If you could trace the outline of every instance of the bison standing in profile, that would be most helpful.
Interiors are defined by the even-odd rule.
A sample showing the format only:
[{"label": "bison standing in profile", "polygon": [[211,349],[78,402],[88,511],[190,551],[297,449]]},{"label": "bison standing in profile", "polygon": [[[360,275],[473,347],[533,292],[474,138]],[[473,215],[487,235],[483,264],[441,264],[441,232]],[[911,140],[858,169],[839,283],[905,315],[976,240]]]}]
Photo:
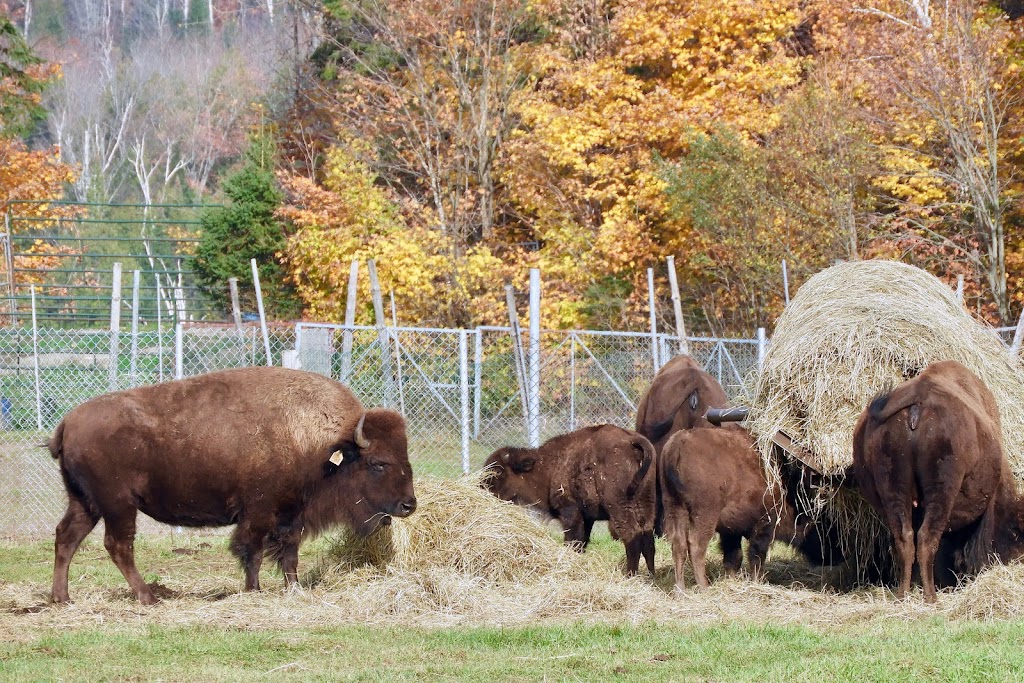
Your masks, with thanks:
[{"label": "bison standing in profile", "polygon": [[909,591],[915,560],[919,567],[925,602],[936,602],[936,560],[954,558],[961,573],[975,573],[987,565],[993,555],[1006,562],[1024,553],[1024,521],[1015,483],[1002,449],[1000,416],[994,396],[979,378],[957,361],[945,361],[930,364],[920,375],[875,398],[863,411],[855,428],[852,473],[861,494],[881,516],[892,535],[894,553],[899,564],[897,596],[902,597]]},{"label": "bison standing in profile", "polygon": [[800,550],[806,544],[810,561],[820,563],[823,540],[814,526],[807,522],[797,527],[795,507],[777,482],[768,482],[753,438],[744,429],[695,429],[678,432],[670,438],[658,458],[658,471],[661,484],[665,534],[672,547],[677,590],[685,590],[684,569],[688,557],[692,563],[696,582],[701,589],[709,586],[705,568],[707,549],[716,532],[720,535],[724,569],[728,575],[735,575],[742,563],[742,539],[747,538],[750,573],[758,578],[769,547],[775,539],[792,543]]},{"label": "bison standing in profile", "polygon": [[552,438],[536,449],[507,447],[495,451],[486,461],[483,485],[499,498],[524,506],[531,506],[562,523],[565,542],[582,551],[588,544],[594,522],[606,519],[612,537],[625,543],[627,575],[636,574],[642,553],[650,572],[654,574],[654,520],[656,511],[654,449],[650,442],[638,433],[608,424],[588,427]]},{"label": "bison standing in profile", "polygon": [[186,379],[102,395],[75,407],[57,427],[48,447],[58,462],[70,501],[56,532],[52,601],[68,602],[68,570],[78,546],[101,519],[105,522],[105,547],[141,603],[154,604],[155,597],[135,566],[133,544],[139,510],[160,522],[193,527],[236,525],[229,546],[244,568],[246,590],[259,589],[259,571],[264,554],[276,560],[289,587],[297,581],[298,547],[303,540],[334,524],[346,524],[362,535],[416,509],[404,418],[393,410],[365,409],[348,388],[333,380],[310,372],[264,367],[221,371]]},{"label": "bison standing in profile", "polygon": [[636,421],[636,431],[649,439],[659,454],[672,435],[678,431],[702,427],[714,427],[705,417],[708,409],[712,407],[725,407],[728,403],[727,395],[719,382],[701,368],[699,364],[688,355],[677,355],[660,369],[639,404]]}]

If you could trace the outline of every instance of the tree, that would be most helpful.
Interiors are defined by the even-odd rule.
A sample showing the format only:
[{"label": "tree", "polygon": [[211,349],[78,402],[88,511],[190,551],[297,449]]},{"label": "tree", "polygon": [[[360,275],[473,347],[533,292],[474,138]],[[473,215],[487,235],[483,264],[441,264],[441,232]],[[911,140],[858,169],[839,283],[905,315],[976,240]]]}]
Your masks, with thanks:
[{"label": "tree", "polygon": [[201,239],[197,248],[195,266],[203,288],[211,299],[220,303],[227,309],[229,304],[228,278],[237,277],[247,308],[255,310],[254,285],[250,260],[255,257],[267,314],[279,317],[295,317],[299,310],[294,288],[285,281],[285,273],[278,261],[278,255],[286,246],[285,225],[273,216],[284,198],[277,186],[273,170],[275,153],[272,139],[267,133],[259,132],[252,136],[241,167],[225,179],[223,191],[228,203],[224,206],[208,209],[203,213]]}]

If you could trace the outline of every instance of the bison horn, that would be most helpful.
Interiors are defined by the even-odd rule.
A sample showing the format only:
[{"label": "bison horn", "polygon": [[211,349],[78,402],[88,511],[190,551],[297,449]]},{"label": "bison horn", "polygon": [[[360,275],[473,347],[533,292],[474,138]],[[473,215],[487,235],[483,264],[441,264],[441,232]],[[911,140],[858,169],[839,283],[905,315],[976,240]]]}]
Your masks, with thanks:
[{"label": "bison horn", "polygon": [[362,449],[368,449],[370,442],[365,436],[363,432],[363,428],[366,415],[365,412],[360,418],[355,428],[354,439],[357,446]]}]

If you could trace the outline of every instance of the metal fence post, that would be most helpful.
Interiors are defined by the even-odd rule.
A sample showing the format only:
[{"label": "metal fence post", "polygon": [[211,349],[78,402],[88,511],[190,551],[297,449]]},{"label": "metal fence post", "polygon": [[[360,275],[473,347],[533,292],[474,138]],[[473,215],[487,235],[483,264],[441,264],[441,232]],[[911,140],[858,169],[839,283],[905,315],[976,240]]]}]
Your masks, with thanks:
[{"label": "metal fence post", "polygon": [[480,434],[480,423],[481,407],[480,405],[482,393],[481,381],[482,377],[482,357],[483,353],[482,340],[482,331],[478,328],[474,330],[474,399],[473,403],[474,409],[474,421],[473,432],[474,438],[478,438]]},{"label": "metal fence post", "polygon": [[540,312],[540,269],[530,269],[530,309],[529,332],[529,368],[528,397],[529,415],[528,442],[530,447],[537,448],[540,444]]},{"label": "metal fence post", "polygon": [[5,212],[5,234],[4,238],[5,258],[5,263],[8,279],[7,286],[10,309],[10,323],[13,327],[17,325],[17,307],[15,295],[15,288],[13,258],[13,246],[9,212]]},{"label": "metal fence post", "polygon": [[181,379],[184,377],[183,368],[183,323],[179,321],[175,327],[175,379]]},{"label": "metal fence post", "polygon": [[343,383],[347,382],[351,371],[353,339],[353,329],[355,318],[355,311],[357,300],[357,291],[359,264],[358,260],[352,260],[350,267],[347,295],[345,321],[345,330],[343,334],[343,346],[341,374],[341,379]]},{"label": "metal fence post", "polygon": [[576,426],[576,352],[577,338],[575,332],[571,332],[570,363],[570,431],[576,431]]},{"label": "metal fence post", "polygon": [[163,350],[162,321],[162,315],[161,308],[162,304],[161,297],[161,289],[159,281],[159,276],[155,274],[156,290],[156,307],[157,329],[158,361],[158,374],[160,383],[164,381]]},{"label": "metal fence post", "polygon": [[763,367],[764,359],[766,351],[766,335],[765,328],[759,327],[756,334],[757,342],[757,367],[759,372]]},{"label": "metal fence post", "polygon": [[468,331],[462,328],[459,332],[460,393],[461,413],[461,445],[463,474],[468,474],[470,470],[470,416],[469,393],[468,352]]},{"label": "metal fence post", "polygon": [[37,429],[42,431],[43,427],[42,422],[42,415],[41,411],[42,407],[39,366],[38,330],[37,323],[36,305],[35,286],[31,285],[30,290],[31,294],[32,316],[33,355],[34,361],[34,376],[37,422]]},{"label": "metal fence post", "polygon": [[113,272],[110,319],[109,383],[109,391],[116,391],[118,387],[117,379],[120,324],[121,290],[121,263],[116,261],[113,265]]},{"label": "metal fence post", "polygon": [[131,387],[135,387],[137,383],[138,333],[139,335],[139,300],[140,278],[140,272],[137,268],[133,273],[132,313],[130,358],[129,383]]}]

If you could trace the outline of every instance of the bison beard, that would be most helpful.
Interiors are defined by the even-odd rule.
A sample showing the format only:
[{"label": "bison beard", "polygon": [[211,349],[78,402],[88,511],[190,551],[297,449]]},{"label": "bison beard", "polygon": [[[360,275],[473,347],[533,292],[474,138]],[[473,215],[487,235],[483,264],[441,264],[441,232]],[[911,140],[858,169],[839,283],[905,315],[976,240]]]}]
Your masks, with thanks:
[{"label": "bison beard", "polygon": [[73,409],[59,424],[48,447],[58,461],[69,499],[67,510],[56,531],[54,576],[51,597],[54,602],[68,601],[68,567],[79,545],[101,518],[105,522],[105,548],[143,605],[156,601],[135,565],[133,546],[139,510],[161,522],[186,526],[236,526],[229,546],[244,568],[246,590],[259,590],[259,571],[264,554],[277,562],[289,587],[297,581],[298,547],[302,541],[331,526],[345,523],[364,535],[394,516],[407,517],[416,507],[404,420],[397,412],[379,409],[365,410],[353,394],[338,382],[309,372],[268,367],[230,370],[99,396]]},{"label": "bison beard", "polygon": [[913,565],[918,564],[926,603],[936,601],[936,566],[939,559],[941,582],[945,570],[974,574],[991,561],[992,554],[1005,562],[1021,555],[1021,502],[1003,450],[999,411],[994,397],[982,381],[960,363],[945,360],[928,366],[919,376],[874,399],[862,413],[855,428],[851,473],[862,495],[880,515],[890,531],[899,571],[897,597],[903,597],[910,588]]}]

